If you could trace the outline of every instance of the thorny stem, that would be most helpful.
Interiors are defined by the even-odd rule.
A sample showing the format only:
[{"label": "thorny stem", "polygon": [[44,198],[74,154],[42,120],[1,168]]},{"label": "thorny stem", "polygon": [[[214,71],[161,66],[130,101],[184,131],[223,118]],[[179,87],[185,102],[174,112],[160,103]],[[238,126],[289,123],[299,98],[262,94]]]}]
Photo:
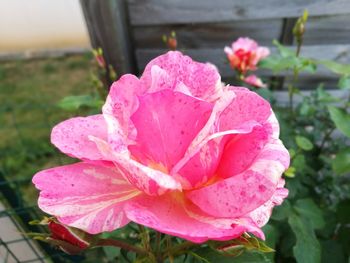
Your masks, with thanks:
[{"label": "thorny stem", "polygon": [[149,252],[144,249],[133,245],[119,240],[111,239],[99,239],[97,242],[96,246],[112,246],[124,249],[130,251],[132,251],[138,254],[143,255],[147,255],[148,253]]}]

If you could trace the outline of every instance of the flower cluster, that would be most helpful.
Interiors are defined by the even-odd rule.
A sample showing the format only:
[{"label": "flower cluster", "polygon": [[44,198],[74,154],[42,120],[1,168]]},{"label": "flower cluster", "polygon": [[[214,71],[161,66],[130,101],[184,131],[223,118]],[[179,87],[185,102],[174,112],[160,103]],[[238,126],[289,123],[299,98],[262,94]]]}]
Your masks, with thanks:
[{"label": "flower cluster", "polygon": [[[213,240],[227,240],[241,236],[244,232],[250,232],[261,238],[265,238],[261,227],[267,223],[273,207],[280,204],[288,193],[281,175],[289,166],[289,154],[279,139],[279,125],[269,103],[255,93],[240,87],[224,86],[214,65],[196,62],[179,52],[171,51],[150,61],[140,79],[130,74],[124,75],[112,85],[101,114],[85,117],[78,117],[67,120],[54,127],[51,136],[52,143],[64,153],[81,161],[77,163],[41,171],[34,176],[33,182],[40,191],[39,206],[42,210],[56,217],[61,223],[95,234],[123,227],[131,221],[154,229],[198,243]],[[251,56],[240,70],[246,70],[254,68],[259,59],[268,53],[265,49],[257,48],[252,44],[249,48]],[[240,52],[246,51],[241,44]]]},{"label": "flower cluster", "polygon": [[232,47],[225,47],[225,52],[232,68],[238,72],[240,79],[250,85],[261,88],[262,87],[266,87],[260,79],[255,75],[246,76],[249,71],[255,71],[260,60],[266,57],[270,54],[269,49],[265,47],[261,47],[253,40],[249,38],[240,38],[232,43]]}]

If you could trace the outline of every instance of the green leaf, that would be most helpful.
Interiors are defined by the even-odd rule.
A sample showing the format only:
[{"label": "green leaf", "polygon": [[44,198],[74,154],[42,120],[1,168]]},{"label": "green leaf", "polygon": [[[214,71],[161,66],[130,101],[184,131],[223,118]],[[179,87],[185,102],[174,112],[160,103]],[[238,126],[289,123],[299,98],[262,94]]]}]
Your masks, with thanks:
[{"label": "green leaf", "polygon": [[296,237],[296,243],[293,249],[293,253],[297,262],[300,263],[321,263],[321,250],[320,245],[315,235],[311,222],[305,218],[294,213],[293,213],[288,217],[288,222],[294,233]]},{"label": "green leaf", "polygon": [[341,223],[345,225],[350,223],[350,200],[348,199],[349,200],[344,200],[340,202],[337,206],[336,214],[337,216],[337,220]]},{"label": "green leaf", "polygon": [[314,228],[316,229],[320,229],[324,227],[325,226],[325,222],[323,216],[322,210],[318,207],[312,199],[308,198],[306,199],[301,199],[297,200],[295,205],[294,208],[297,212],[301,214],[306,218],[307,218],[311,221]]},{"label": "green leaf", "polygon": [[77,110],[82,107],[94,108],[95,109],[100,109],[103,104],[103,101],[90,95],[82,95],[78,96],[68,96],[62,99],[58,104],[59,107],[65,110],[69,111],[73,111]]},{"label": "green leaf", "polygon": [[325,60],[318,60],[317,62],[322,65],[326,67],[333,72],[340,75],[350,75],[350,65],[341,64],[333,61]]},{"label": "green leaf", "polygon": [[313,149],[313,145],[311,141],[307,138],[302,136],[296,136],[295,139],[297,146],[306,151],[309,151]]},{"label": "green leaf", "polygon": [[291,57],[296,56],[296,52],[295,51],[288,48],[279,43],[280,42],[275,39],[274,39],[272,43],[277,47],[279,51],[281,56],[284,57]]},{"label": "green leaf", "polygon": [[[274,249],[275,249],[279,236],[279,232],[277,227],[276,227],[270,223],[270,224],[265,225],[262,229],[266,237],[266,241],[265,241],[268,246]],[[275,255],[274,253],[270,253],[265,255],[271,260],[272,262],[273,260]]]},{"label": "green leaf", "polygon": [[326,240],[321,242],[322,250],[322,263],[337,262],[345,262],[344,253],[344,251],[342,245],[338,242],[340,241],[332,240]]},{"label": "green leaf", "polygon": [[286,219],[289,215],[291,211],[291,206],[289,201],[287,200],[285,200],[280,206],[276,206],[273,210],[272,216],[271,217],[272,219],[280,221]]},{"label": "green leaf", "polygon": [[332,102],[338,102],[340,99],[336,97],[331,95],[329,92],[325,91],[323,86],[319,86],[316,91],[317,93],[317,97],[318,101],[327,103]]},{"label": "green leaf", "polygon": [[270,263],[274,262],[270,260],[267,256],[262,253],[256,252],[245,252],[239,256],[232,258],[216,252],[210,248],[206,247],[207,248],[202,248],[194,252],[202,258],[204,258],[210,262],[230,263],[234,262],[235,263]]},{"label": "green leaf", "polygon": [[295,167],[291,166],[284,172],[284,175],[287,177],[293,178],[295,177],[295,173],[296,171]]},{"label": "green leaf", "polygon": [[332,160],[332,168],[335,173],[339,175],[350,173],[350,148],[346,148],[348,149],[343,149],[342,151],[338,152],[335,158],[335,159]]},{"label": "green leaf", "polygon": [[348,76],[343,76],[339,79],[338,83],[338,87],[341,89],[350,89],[350,77]]},{"label": "green leaf", "polygon": [[256,251],[266,253],[274,252],[274,250],[268,246],[262,241],[254,237],[247,234],[244,234],[238,238],[224,242],[220,242],[212,241],[208,242],[208,243],[214,250],[227,256],[237,256],[247,250],[250,251]]},{"label": "green leaf", "polygon": [[105,246],[104,245],[103,250],[108,260],[112,261],[119,257],[120,253],[120,248],[113,247],[107,246],[109,247]]},{"label": "green leaf", "polygon": [[341,109],[333,106],[328,106],[328,111],[329,109],[330,116],[335,125],[342,133],[348,137],[350,137],[350,116],[348,113]]}]

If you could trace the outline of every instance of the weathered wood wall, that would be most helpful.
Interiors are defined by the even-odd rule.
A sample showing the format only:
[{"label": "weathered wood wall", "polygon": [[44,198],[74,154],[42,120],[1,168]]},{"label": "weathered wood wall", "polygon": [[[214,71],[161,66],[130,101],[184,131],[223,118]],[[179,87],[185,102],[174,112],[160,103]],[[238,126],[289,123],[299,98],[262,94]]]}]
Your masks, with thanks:
[{"label": "weathered wood wall", "polygon": [[[80,0],[83,6],[93,2],[96,5],[105,5],[100,2],[108,3],[112,6],[111,2],[122,2],[126,3],[127,20],[125,24],[128,28],[128,36],[122,40],[128,42],[132,48],[132,57],[135,58],[136,66],[135,72],[141,72],[148,61],[166,50],[160,38],[174,29],[177,33],[179,49],[201,61],[207,61],[216,64],[225,79],[232,77],[232,72],[226,60],[223,48],[237,38],[241,36],[248,36],[258,41],[261,45],[270,46],[272,39],[277,39],[288,45],[294,45],[294,40],[291,31],[296,18],[301,15],[304,9],[308,10],[310,15],[306,30],[303,51],[305,55],[322,59],[330,59],[345,63],[350,63],[350,0],[263,0],[259,1],[253,0],[165,0],[110,0],[106,1],[88,0]],[[304,74],[302,77],[305,88],[311,88],[310,83],[315,79],[322,80],[330,87],[334,87],[336,77],[320,67],[316,75]],[[95,39],[97,34],[91,33],[91,38]],[[114,15],[118,15],[113,9],[109,9]],[[262,75],[268,77],[267,72],[261,72]],[[84,10],[88,20],[88,11]],[[104,41],[112,42],[108,37]],[[116,32],[124,37],[123,32]]]}]

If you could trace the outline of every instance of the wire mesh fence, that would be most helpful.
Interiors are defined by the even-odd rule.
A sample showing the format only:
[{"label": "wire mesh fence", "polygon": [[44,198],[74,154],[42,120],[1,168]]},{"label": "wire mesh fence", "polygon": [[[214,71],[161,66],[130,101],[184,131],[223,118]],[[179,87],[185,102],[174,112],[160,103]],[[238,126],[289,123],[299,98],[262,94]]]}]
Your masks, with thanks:
[{"label": "wire mesh fence", "polygon": [[36,204],[38,193],[31,182],[32,176],[39,170],[68,163],[72,161],[60,154],[50,143],[50,130],[59,121],[80,113],[63,112],[56,106],[58,101],[65,96],[89,92],[89,71],[87,65],[89,60],[83,55],[64,58],[46,59],[25,62],[19,61],[1,62],[0,67],[0,199],[0,262],[8,263],[15,262],[86,262],[86,255],[69,256],[48,244],[34,240],[28,233],[45,233],[47,230],[41,226],[30,225],[29,222],[36,219],[40,219],[45,215],[38,208]]}]

